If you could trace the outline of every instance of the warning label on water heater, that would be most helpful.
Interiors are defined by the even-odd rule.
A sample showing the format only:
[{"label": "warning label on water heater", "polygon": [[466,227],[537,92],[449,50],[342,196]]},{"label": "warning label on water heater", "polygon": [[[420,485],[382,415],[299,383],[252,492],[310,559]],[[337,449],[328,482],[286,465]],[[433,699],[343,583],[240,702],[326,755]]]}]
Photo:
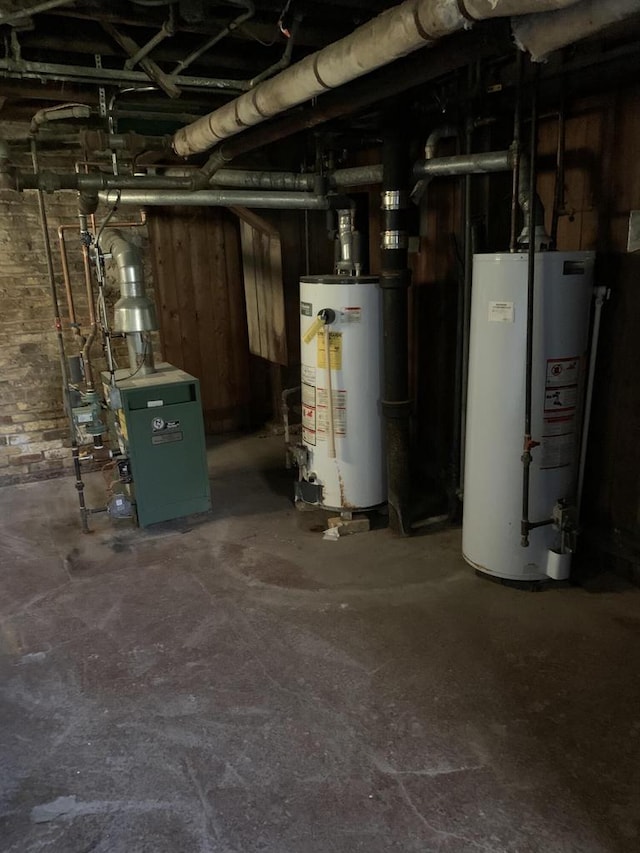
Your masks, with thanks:
[{"label": "warning label on water heater", "polygon": [[543,431],[540,450],[540,469],[550,469],[567,467],[575,461],[577,451],[578,429],[578,410],[580,394],[580,375],[581,360],[579,356],[547,360],[546,371],[543,422]]},{"label": "warning label on water heater", "polygon": [[[332,407],[334,435],[342,437],[346,436],[347,416],[347,392],[344,390],[332,390]],[[327,436],[329,423],[328,412],[328,397],[326,389],[322,388],[317,388],[317,438],[322,441],[326,440]]]},{"label": "warning label on water heater", "polygon": [[[329,332],[330,366],[331,370],[342,370],[342,333],[338,332]],[[318,368],[326,369],[327,360],[326,355],[325,335],[320,333],[317,337],[317,364]]]},{"label": "warning label on water heater", "polygon": [[546,387],[559,387],[578,386],[580,370],[580,356],[574,357],[547,360],[546,379]]},{"label": "warning label on water heater", "polygon": [[311,445],[315,446],[316,442],[316,390],[314,386],[303,382],[301,386],[302,420],[302,433],[303,441]]}]

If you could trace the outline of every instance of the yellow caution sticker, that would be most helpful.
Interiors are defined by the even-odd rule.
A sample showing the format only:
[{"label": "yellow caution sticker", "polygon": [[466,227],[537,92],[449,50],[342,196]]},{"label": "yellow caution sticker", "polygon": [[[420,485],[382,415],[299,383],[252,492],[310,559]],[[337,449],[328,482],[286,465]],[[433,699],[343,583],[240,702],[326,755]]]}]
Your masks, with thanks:
[{"label": "yellow caution sticker", "polygon": [[[330,366],[331,370],[342,370],[342,333],[338,332],[329,332]],[[327,364],[325,338],[324,333],[317,336],[317,367],[326,369]]]}]

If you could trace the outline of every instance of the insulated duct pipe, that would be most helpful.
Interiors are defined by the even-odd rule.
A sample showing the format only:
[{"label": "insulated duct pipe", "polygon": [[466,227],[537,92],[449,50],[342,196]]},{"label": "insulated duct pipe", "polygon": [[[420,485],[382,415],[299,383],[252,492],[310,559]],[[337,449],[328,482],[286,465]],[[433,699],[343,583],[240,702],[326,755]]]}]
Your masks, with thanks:
[{"label": "insulated duct pipe", "polygon": [[640,0],[583,0],[573,7],[538,15],[530,15],[513,22],[513,33],[516,43],[521,50],[530,52],[533,62],[544,61],[550,53],[567,45],[598,33],[610,25],[640,13]]},{"label": "insulated duct pipe", "polygon": [[366,74],[416,50],[484,19],[551,11],[573,5],[578,0],[406,0],[401,4],[380,14],[344,38],[309,56],[274,77],[206,116],[177,131],[173,138],[173,147],[178,155],[187,156],[208,150],[223,140],[328,91]]},{"label": "insulated duct pipe", "polygon": [[[335,209],[349,205],[349,200],[342,196],[328,196],[296,192],[262,192],[258,191],[210,190],[192,192],[182,191],[123,190],[120,196],[119,205],[156,206],[237,206],[261,209],[322,210]],[[107,193],[100,193],[99,198],[103,201],[107,202]]]},{"label": "insulated duct pipe", "polygon": [[409,422],[410,412],[408,362],[408,290],[410,283],[410,271],[408,267],[408,243],[406,225],[408,198],[407,180],[410,173],[408,137],[395,130],[384,135],[383,146],[381,265],[380,284],[382,291],[383,335],[383,391],[382,410],[385,422],[388,491],[389,523],[392,530],[403,535],[409,533],[409,523],[406,517],[409,500],[410,483],[409,444]]}]

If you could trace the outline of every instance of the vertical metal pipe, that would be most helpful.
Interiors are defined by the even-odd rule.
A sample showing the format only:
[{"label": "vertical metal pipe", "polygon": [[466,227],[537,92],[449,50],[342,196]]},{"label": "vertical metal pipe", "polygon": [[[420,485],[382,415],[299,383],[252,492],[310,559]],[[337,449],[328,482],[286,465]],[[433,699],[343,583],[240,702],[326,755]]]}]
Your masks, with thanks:
[{"label": "vertical metal pipe", "polygon": [[[60,363],[62,386],[62,394],[64,411],[69,420],[71,437],[73,463],[76,480],[75,484],[78,495],[79,507],[81,519],[82,532],[89,533],[88,516],[84,496],[84,485],[80,468],[79,453],[69,400],[68,374],[62,329],[53,263],[43,191],[38,187],[37,194],[39,211],[50,289],[50,295],[54,314],[57,345]],[[33,169],[34,173],[38,173],[39,169],[36,139],[31,138],[31,150]]]},{"label": "vertical metal pipe", "polygon": [[[470,329],[473,262],[472,230],[471,219],[472,192],[471,175],[466,174],[464,181],[464,213],[465,217],[464,238],[464,272],[462,310],[462,368],[460,418],[460,460],[459,494],[462,499],[464,495],[464,481],[467,403],[468,387]],[[467,156],[471,153],[473,129],[473,123],[468,119],[465,130],[465,145]]]},{"label": "vertical metal pipe", "polygon": [[406,222],[410,169],[408,137],[397,124],[384,135],[383,151],[381,274],[383,325],[383,393],[382,408],[385,420],[388,488],[389,522],[391,530],[407,536],[410,526],[407,515],[410,492],[409,425],[410,410],[408,360],[408,289],[410,282],[408,263]]},{"label": "vertical metal pipe", "polygon": [[91,348],[95,340],[97,333],[97,323],[94,300],[91,269],[88,246],[83,242],[82,249],[85,283],[88,305],[90,329],[89,334],[86,339],[82,350],[87,390],[94,390],[94,381],[93,368],[91,358]]},{"label": "vertical metal pipe", "polygon": [[70,277],[64,232],[69,226],[60,225],[58,228],[58,236],[61,260],[61,264],[65,289],[69,319],[69,323],[75,334],[79,336],[80,331],[76,316]]},{"label": "vertical metal pipe", "polygon": [[513,158],[511,214],[510,245],[510,252],[515,253],[517,246],[517,227],[519,208],[519,180],[521,145],[521,111],[522,89],[522,53],[518,50],[516,60],[517,65],[516,72],[517,80],[516,87],[516,98],[514,112],[513,142],[512,146]]},{"label": "vertical metal pipe", "polygon": [[563,89],[558,117],[558,133],[556,163],[556,170],[554,194],[551,228],[551,246],[554,250],[557,246],[557,238],[560,210],[563,206],[564,196],[565,166],[564,168],[566,141],[566,110],[564,89]]},{"label": "vertical metal pipe", "polygon": [[[40,220],[49,284],[50,296],[53,309],[57,348],[60,362],[62,385],[63,404],[66,415],[70,418],[70,410],[68,400],[68,378],[64,343],[53,263],[46,210],[43,191],[37,188],[37,196]],[[36,139],[31,138],[31,154],[34,174],[38,174],[39,168]]]},{"label": "vertical metal pipe", "polygon": [[591,339],[587,386],[585,397],[584,417],[580,453],[577,490],[576,495],[576,507],[578,522],[580,520],[588,444],[596,367],[602,309],[608,296],[607,287],[601,286],[596,288],[595,295],[594,313]]},{"label": "vertical metal pipe", "polygon": [[532,86],[529,179],[529,230],[527,294],[526,343],[525,385],[525,407],[523,453],[521,459],[523,467],[522,498],[521,545],[528,548],[531,527],[529,517],[530,473],[532,458],[531,451],[536,444],[532,439],[531,432],[532,407],[533,363],[533,344],[535,297],[535,239],[536,221],[532,213],[535,209],[536,201],[536,161],[538,118],[537,109],[537,78]]},{"label": "vertical metal pipe", "polygon": [[88,518],[90,511],[87,509],[84,494],[84,490],[85,486],[83,481],[79,456],[79,449],[77,443],[74,438],[72,449],[72,454],[74,473],[76,479],[75,486],[77,491],[80,511],[81,523],[81,528],[83,533],[89,533]]}]

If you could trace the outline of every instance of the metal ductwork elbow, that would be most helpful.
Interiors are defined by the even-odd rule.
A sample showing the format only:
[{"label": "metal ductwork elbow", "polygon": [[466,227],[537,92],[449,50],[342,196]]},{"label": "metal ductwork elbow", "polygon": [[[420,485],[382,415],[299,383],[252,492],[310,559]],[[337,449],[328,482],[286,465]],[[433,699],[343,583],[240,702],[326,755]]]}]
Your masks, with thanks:
[{"label": "metal ductwork elbow", "polygon": [[143,268],[141,253],[121,232],[115,229],[105,229],[100,239],[100,248],[106,254],[110,254],[117,265],[120,284],[120,298],[116,303],[114,310],[114,331],[124,334],[159,330],[155,305],[145,292]]}]

